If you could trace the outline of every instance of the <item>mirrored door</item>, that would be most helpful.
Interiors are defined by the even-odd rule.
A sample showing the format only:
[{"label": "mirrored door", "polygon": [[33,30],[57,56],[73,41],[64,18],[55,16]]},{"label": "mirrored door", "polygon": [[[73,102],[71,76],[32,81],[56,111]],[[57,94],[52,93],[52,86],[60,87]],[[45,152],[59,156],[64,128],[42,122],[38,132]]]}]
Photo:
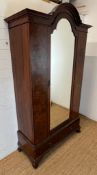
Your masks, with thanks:
[{"label": "mirrored door", "polygon": [[58,22],[57,27],[53,32],[51,35],[51,78],[50,97],[50,129],[52,129],[54,128],[63,122],[69,119],[70,101],[71,92],[72,76],[73,64],[74,52],[74,48],[75,38],[73,32],[72,32],[70,23],[65,19],[63,18]]}]

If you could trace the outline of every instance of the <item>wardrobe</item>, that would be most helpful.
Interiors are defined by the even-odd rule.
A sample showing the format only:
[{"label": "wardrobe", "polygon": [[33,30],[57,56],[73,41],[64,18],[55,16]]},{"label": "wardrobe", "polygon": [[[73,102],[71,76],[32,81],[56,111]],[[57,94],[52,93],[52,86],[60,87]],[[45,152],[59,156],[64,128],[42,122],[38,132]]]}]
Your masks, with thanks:
[{"label": "wardrobe", "polygon": [[[84,65],[86,43],[88,30],[91,26],[82,23],[78,12],[72,4],[68,3],[64,3],[57,6],[51,13],[47,14],[33,10],[29,9],[25,9],[5,19],[8,24],[9,30],[13,74],[15,95],[16,101],[16,105],[18,125],[18,150],[26,153],[31,161],[34,168],[37,168],[41,159],[46,152],[51,148],[57,144],[71,133],[74,132],[80,132],[80,122],[79,109]],[[57,39],[53,34],[57,35],[57,28],[60,28]],[[65,106],[66,101],[68,101],[68,97],[70,101]],[[68,25],[70,34],[64,32],[68,31]],[[53,66],[51,65],[53,59]],[[64,44],[62,43],[64,38]],[[57,65],[55,64],[57,59]],[[53,79],[54,83],[52,85]],[[55,75],[53,72],[54,69]],[[67,86],[68,81],[69,85]],[[69,94],[69,97],[66,96]]]}]

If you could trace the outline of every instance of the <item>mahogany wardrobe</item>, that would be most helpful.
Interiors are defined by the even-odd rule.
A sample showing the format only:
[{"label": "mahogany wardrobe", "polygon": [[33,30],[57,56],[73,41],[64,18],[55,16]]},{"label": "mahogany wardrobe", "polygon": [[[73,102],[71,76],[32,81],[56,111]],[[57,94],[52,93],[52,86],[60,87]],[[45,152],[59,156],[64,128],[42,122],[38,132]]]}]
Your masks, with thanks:
[{"label": "mahogany wardrobe", "polygon": [[[83,24],[81,20],[77,10],[72,4],[68,3],[64,3],[57,6],[51,13],[47,14],[36,11],[35,10],[25,9],[5,19],[8,24],[9,30],[11,52],[14,83],[18,124],[18,150],[26,153],[31,161],[34,168],[37,168],[41,159],[46,152],[51,148],[58,143],[72,132],[80,132],[80,121],[79,110],[81,91],[83,72],[85,53],[87,34],[88,28],[90,28],[90,25]],[[67,105],[66,108],[60,105],[62,98],[66,99],[65,95],[61,95],[62,91],[63,90],[56,91],[62,87],[61,82],[64,84],[68,82],[70,78],[68,80],[60,81],[62,77],[68,77],[71,71],[71,89],[69,93],[70,98],[70,106]],[[55,78],[60,75],[56,89],[56,90],[52,90],[55,93],[57,91],[58,100],[54,100],[55,96],[51,98],[51,69],[52,71],[57,69]],[[61,21],[65,19],[66,27],[64,22],[63,29],[61,23],[60,29],[64,36],[58,39],[59,43],[53,42],[54,36],[54,31],[57,31],[58,26]],[[61,63],[61,50],[62,46],[64,51],[63,55],[67,52],[65,46],[69,51],[66,58],[64,57]],[[57,72],[61,69],[61,64],[63,67],[63,72],[68,67],[69,68],[69,72],[61,74]],[[67,66],[63,63],[67,58],[67,62],[72,60],[72,67]],[[55,122],[61,120],[61,115],[62,114],[64,119],[60,122],[54,126],[53,114],[55,118]],[[72,33],[72,35],[74,45],[72,50],[71,46],[71,40],[69,43],[69,38]],[[53,69],[51,65],[52,60],[57,60],[57,64]],[[71,34],[65,34],[67,30],[67,22],[71,30]],[[53,45],[53,53],[55,48],[55,54],[51,54],[51,45]],[[68,93],[65,86],[63,89],[65,94],[69,94]],[[64,38],[64,44],[60,45],[62,38]],[[51,120],[53,120],[53,125],[51,128]],[[71,52],[74,56],[70,57]],[[54,110],[51,113],[51,107]],[[66,114],[69,116],[65,119]],[[60,99],[60,103],[56,102]],[[58,110],[58,108],[61,112],[61,114]],[[58,49],[60,50],[58,53]],[[53,59],[51,55],[53,55]]]}]

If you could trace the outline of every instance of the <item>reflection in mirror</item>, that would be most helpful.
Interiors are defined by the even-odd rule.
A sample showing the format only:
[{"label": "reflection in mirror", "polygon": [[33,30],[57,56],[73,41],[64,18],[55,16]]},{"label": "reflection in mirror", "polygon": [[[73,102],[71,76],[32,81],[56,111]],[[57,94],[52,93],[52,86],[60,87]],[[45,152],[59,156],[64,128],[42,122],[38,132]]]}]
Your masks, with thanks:
[{"label": "reflection in mirror", "polygon": [[51,36],[51,88],[50,97],[51,101],[50,112],[50,129],[52,129],[54,128],[66,120],[69,119],[70,99],[71,93],[72,73],[73,67],[74,47],[75,39],[73,32],[72,32],[70,23],[65,19],[61,19],[57,25],[57,27],[56,29]]}]

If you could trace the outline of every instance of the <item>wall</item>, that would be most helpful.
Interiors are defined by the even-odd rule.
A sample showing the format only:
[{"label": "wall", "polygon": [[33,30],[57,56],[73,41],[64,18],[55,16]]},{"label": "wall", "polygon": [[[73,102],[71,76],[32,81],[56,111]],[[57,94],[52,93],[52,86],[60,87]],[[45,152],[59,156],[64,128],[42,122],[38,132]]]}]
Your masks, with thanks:
[{"label": "wall", "polygon": [[53,6],[54,8],[56,4],[52,2],[51,3],[47,3],[41,0],[23,0],[23,2],[18,0],[0,0],[0,7],[1,5],[0,9],[1,8],[0,10],[3,11],[4,15],[4,16],[8,16],[12,15],[12,14],[17,12],[25,8],[29,8],[35,10],[43,12],[48,13],[52,10]]},{"label": "wall", "polygon": [[13,81],[11,63],[11,56],[10,52],[9,41],[8,28],[3,19],[4,17],[2,13],[0,15],[0,159],[2,158],[13,151],[17,148],[17,137],[16,133],[17,129],[16,112],[14,94]]},{"label": "wall", "polygon": [[73,64],[74,46],[74,38],[75,40],[73,33],[72,33],[70,24],[67,20],[63,19],[61,19],[57,26],[56,31],[55,29],[51,37],[51,101],[61,106],[65,107],[69,109],[70,107],[71,85],[72,81],[72,72]]},{"label": "wall", "polygon": [[97,1],[95,0],[94,1],[88,0],[78,0],[77,3],[81,3],[80,2],[87,5],[87,15],[84,16],[84,22],[93,26],[90,30],[89,28],[88,38],[86,54],[84,70],[83,82],[82,91],[81,100],[80,109],[80,113],[85,114],[83,115],[87,116],[92,119],[97,121],[97,7]]}]

